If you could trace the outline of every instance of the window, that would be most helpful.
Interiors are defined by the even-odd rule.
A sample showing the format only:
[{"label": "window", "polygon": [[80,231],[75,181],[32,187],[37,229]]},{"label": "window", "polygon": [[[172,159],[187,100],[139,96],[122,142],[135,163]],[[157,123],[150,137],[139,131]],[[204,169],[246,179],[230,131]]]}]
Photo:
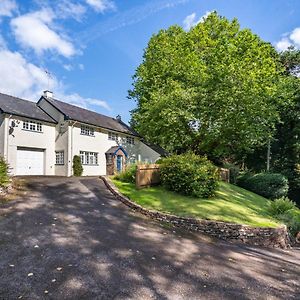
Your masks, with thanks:
[{"label": "window", "polygon": [[82,163],[84,165],[98,165],[98,153],[94,152],[80,151],[81,164]]},{"label": "window", "polygon": [[126,139],[126,143],[134,145],[135,143],[134,137],[127,136]]},{"label": "window", "polygon": [[42,132],[42,124],[38,122],[30,121],[23,121],[23,129],[26,130],[38,132]]},{"label": "window", "polygon": [[64,165],[64,151],[57,151],[55,152],[56,156],[56,165]]},{"label": "window", "polygon": [[108,132],[108,140],[110,140],[117,141],[118,139],[118,134],[114,132]]},{"label": "window", "polygon": [[83,135],[94,136],[94,128],[84,125],[81,125],[81,134]]}]

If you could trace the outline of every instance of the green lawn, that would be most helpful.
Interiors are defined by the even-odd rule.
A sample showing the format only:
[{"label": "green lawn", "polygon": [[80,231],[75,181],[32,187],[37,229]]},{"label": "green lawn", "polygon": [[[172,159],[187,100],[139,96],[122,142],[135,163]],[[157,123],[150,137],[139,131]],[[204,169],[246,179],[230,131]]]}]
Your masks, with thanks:
[{"label": "green lawn", "polygon": [[267,210],[269,200],[265,198],[241,188],[221,181],[214,197],[208,199],[194,198],[180,195],[166,190],[162,187],[152,187],[140,190],[136,190],[135,185],[118,181],[113,179],[112,181],[122,194],[146,208],[156,210],[181,216],[224,221],[255,226],[272,227],[276,227],[280,224],[270,216]]}]

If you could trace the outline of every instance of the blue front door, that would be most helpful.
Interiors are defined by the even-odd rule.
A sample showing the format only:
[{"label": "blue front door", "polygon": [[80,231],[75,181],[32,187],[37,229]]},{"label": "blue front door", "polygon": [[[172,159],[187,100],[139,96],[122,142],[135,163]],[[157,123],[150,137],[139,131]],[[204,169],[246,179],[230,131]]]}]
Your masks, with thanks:
[{"label": "blue front door", "polygon": [[117,171],[120,172],[122,171],[122,157],[123,156],[119,155],[117,157]]}]

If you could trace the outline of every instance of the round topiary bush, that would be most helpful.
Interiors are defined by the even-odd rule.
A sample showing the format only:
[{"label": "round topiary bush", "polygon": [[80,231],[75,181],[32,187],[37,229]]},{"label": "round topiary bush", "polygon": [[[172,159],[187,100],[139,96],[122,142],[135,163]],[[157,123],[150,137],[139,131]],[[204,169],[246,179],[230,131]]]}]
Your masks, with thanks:
[{"label": "round topiary bush", "polygon": [[201,157],[191,153],[187,153],[180,155],[173,155],[162,160],[160,164],[160,172],[162,183],[167,189],[186,195],[198,197],[209,197],[213,195],[217,185],[219,177],[218,170],[206,157]]},{"label": "round topiary bush", "polygon": [[284,175],[277,173],[261,173],[253,175],[249,175],[249,173],[238,178],[237,184],[242,187],[253,192],[270,199],[275,199],[287,196],[289,187],[288,180]]},{"label": "round topiary bush", "polygon": [[73,160],[73,175],[76,176],[81,176],[83,172],[83,169],[80,156],[76,155],[74,155]]}]

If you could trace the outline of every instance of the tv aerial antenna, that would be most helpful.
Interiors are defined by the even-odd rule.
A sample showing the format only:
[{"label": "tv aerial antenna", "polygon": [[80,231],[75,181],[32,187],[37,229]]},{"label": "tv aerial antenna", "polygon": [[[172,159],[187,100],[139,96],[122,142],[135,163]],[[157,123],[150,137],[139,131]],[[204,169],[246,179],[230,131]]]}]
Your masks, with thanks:
[{"label": "tv aerial antenna", "polygon": [[52,75],[49,70],[45,69],[44,72],[46,73],[47,79],[47,90],[51,89],[50,88],[50,79],[52,79]]}]

